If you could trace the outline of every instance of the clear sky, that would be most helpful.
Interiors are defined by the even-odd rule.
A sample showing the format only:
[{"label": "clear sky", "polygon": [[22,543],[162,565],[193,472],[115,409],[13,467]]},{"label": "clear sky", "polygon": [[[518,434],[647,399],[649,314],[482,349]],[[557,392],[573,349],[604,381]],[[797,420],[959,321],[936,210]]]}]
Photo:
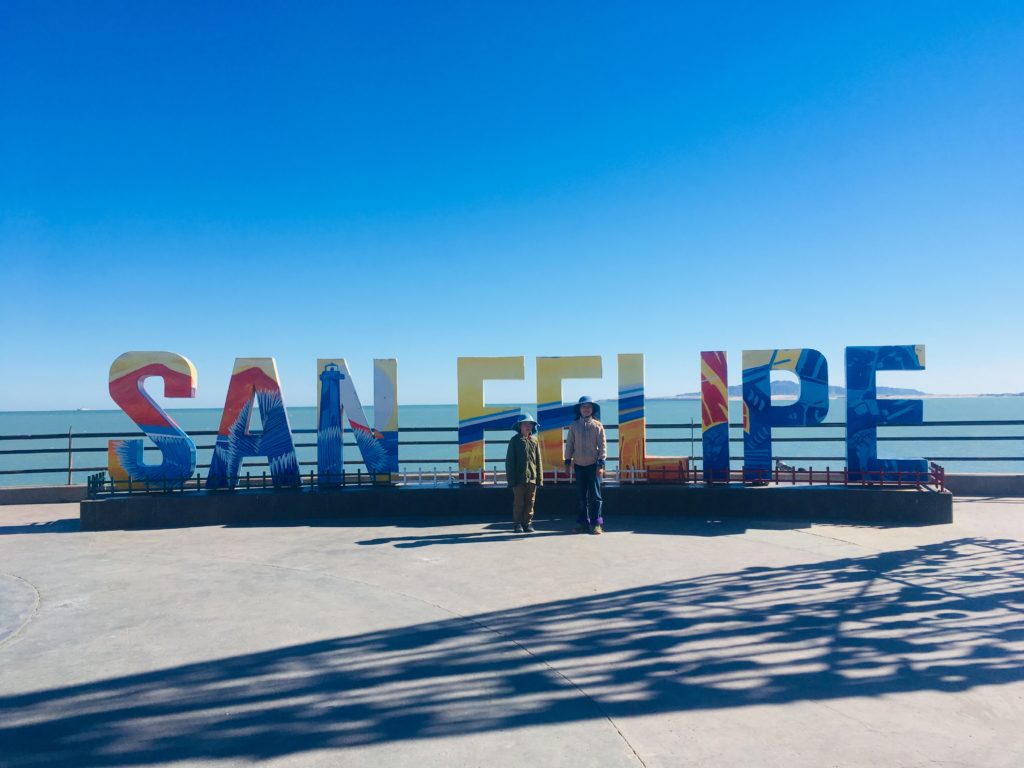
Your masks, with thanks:
[{"label": "clear sky", "polygon": [[289,405],[314,403],[316,357],[346,356],[365,400],[372,400],[372,357],[398,357],[400,402],[455,402],[457,356],[526,355],[527,381],[488,386],[489,401],[533,401],[535,355],[601,354],[604,379],[566,384],[565,396],[614,394],[616,352],[645,352],[649,396],[698,390],[700,349],[727,349],[735,384],[743,348],[813,347],[827,355],[832,384],[844,385],[843,348],[848,345],[924,343],[929,370],[880,375],[880,383],[942,393],[1024,391],[1024,2],[709,3],[59,2],[3,0],[0,12],[0,410],[112,407],[106,388],[108,366],[122,351],[165,348],[188,356],[199,369],[199,406],[220,406],[235,356],[275,356]]}]

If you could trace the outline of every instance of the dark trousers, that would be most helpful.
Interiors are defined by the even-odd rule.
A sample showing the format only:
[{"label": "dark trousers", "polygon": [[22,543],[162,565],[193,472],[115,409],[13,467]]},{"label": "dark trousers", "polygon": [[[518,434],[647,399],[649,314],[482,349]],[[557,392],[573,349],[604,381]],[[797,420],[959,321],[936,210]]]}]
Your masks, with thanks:
[{"label": "dark trousers", "polygon": [[595,464],[587,466],[575,465],[575,477],[577,492],[578,514],[577,523],[584,526],[604,525],[602,514],[602,481],[597,472],[600,465]]}]

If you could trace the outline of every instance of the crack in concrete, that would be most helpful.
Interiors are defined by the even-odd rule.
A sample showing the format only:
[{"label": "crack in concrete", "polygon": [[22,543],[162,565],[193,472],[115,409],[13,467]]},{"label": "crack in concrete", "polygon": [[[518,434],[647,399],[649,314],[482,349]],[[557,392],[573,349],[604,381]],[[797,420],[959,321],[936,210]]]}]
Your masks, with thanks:
[{"label": "crack in concrete", "polygon": [[23,578],[15,574],[6,572],[0,572],[0,576],[6,576],[21,582],[29,587],[32,591],[34,599],[33,607],[28,616],[12,633],[0,641],[0,650],[11,645],[19,639],[24,632],[27,626],[31,623],[38,613],[41,603],[41,599],[39,591],[34,584]]}]

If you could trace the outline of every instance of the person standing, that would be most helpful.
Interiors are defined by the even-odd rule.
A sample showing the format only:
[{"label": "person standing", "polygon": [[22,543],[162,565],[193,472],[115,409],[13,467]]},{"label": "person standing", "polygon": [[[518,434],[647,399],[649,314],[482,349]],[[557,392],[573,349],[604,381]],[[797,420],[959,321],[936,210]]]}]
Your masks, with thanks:
[{"label": "person standing", "polygon": [[569,426],[566,444],[565,458],[566,472],[574,463],[577,492],[578,515],[574,533],[583,533],[588,531],[593,534],[603,534],[602,493],[602,480],[604,475],[607,452],[607,442],[604,428],[600,420],[600,406],[589,397],[583,396],[574,407],[575,419]]},{"label": "person standing", "polygon": [[533,523],[537,487],[543,484],[543,470],[539,440],[536,437],[537,423],[530,414],[524,414],[515,425],[516,434],[510,439],[507,451],[505,468],[507,481],[513,492],[513,510],[514,532],[518,533],[535,531]]}]

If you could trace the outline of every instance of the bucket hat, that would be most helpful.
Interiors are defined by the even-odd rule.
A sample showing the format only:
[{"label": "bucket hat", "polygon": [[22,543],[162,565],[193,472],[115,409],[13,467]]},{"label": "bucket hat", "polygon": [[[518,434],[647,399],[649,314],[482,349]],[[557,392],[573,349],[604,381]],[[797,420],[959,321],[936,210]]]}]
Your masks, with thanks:
[{"label": "bucket hat", "polygon": [[538,423],[530,413],[523,413],[516,421],[514,425],[513,430],[518,434],[520,430],[519,429],[520,424],[526,422],[530,422],[534,425],[530,434],[536,434],[538,427]]},{"label": "bucket hat", "polygon": [[580,418],[580,407],[585,404],[590,404],[593,409],[592,417],[600,422],[601,412],[600,405],[593,400],[590,396],[583,395],[574,406],[574,410],[575,418]]}]

